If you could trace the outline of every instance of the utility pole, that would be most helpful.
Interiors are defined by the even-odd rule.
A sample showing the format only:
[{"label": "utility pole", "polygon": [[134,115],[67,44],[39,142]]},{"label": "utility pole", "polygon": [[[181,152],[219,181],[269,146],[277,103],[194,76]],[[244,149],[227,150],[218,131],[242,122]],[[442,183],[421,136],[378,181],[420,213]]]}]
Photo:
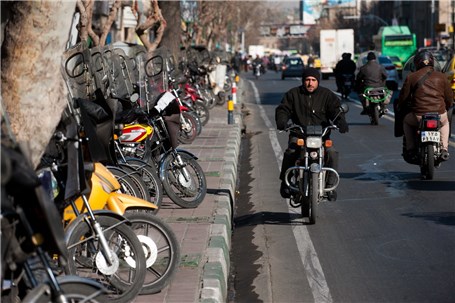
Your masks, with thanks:
[{"label": "utility pole", "polygon": [[434,45],[435,33],[435,0],[432,0],[431,3],[431,19],[430,26],[431,36],[431,40],[432,46]]}]

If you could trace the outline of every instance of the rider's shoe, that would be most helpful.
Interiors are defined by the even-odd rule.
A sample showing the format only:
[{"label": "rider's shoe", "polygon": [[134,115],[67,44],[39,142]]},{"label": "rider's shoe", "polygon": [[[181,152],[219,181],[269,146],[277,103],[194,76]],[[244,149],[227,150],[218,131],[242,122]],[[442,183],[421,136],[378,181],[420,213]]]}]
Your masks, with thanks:
[{"label": "rider's shoe", "polygon": [[333,191],[329,191],[327,194],[327,197],[328,201],[336,201],[337,199],[337,194],[336,190],[331,190]]},{"label": "rider's shoe", "polygon": [[417,150],[405,150],[402,155],[405,161],[411,164],[418,165],[420,162],[419,155],[418,157]]},{"label": "rider's shoe", "polygon": [[441,153],[440,157],[442,161],[447,161],[449,159],[450,155],[448,151],[444,149],[441,152]]},{"label": "rider's shoe", "polygon": [[283,199],[284,198],[290,198],[291,196],[290,190],[289,188],[283,180],[281,183],[280,189],[280,193]]}]

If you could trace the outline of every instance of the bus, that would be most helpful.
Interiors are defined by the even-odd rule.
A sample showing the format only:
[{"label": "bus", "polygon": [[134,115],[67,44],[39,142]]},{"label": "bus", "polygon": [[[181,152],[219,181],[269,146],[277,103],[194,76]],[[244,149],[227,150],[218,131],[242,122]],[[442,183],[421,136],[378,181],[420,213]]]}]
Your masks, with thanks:
[{"label": "bus", "polygon": [[406,62],[415,52],[417,49],[416,39],[416,35],[409,30],[408,26],[384,26],[379,29],[378,34],[373,36],[373,41],[375,45],[375,50],[376,50],[387,56],[398,56],[402,62]]}]

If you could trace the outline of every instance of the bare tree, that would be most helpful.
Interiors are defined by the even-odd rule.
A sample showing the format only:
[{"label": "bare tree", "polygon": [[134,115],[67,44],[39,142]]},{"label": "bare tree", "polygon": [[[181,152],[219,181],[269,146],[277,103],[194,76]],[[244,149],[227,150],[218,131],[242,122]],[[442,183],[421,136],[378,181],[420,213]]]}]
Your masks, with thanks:
[{"label": "bare tree", "polygon": [[14,1],[8,8],[10,9],[9,18],[3,33],[2,54],[1,91],[2,101],[11,122],[12,131],[19,143],[26,143],[29,147],[33,164],[37,165],[61,116],[66,103],[64,82],[60,73],[60,57],[67,41],[73,13],[77,1],[59,0],[61,1]]}]

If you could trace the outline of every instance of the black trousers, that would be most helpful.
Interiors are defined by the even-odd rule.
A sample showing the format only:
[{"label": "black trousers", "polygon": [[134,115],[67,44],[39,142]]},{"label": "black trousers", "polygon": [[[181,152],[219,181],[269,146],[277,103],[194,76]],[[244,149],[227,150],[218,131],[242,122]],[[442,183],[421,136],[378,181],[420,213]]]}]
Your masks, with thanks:
[{"label": "black trousers", "polygon": [[[286,149],[284,153],[280,175],[280,180],[284,181],[285,173],[288,168],[295,166],[300,152],[298,147],[293,143]],[[339,156],[337,152],[334,147],[326,148],[325,159],[325,166],[334,169],[338,171]],[[328,172],[327,177],[327,187],[333,186],[336,182],[336,176],[333,172]]]}]

